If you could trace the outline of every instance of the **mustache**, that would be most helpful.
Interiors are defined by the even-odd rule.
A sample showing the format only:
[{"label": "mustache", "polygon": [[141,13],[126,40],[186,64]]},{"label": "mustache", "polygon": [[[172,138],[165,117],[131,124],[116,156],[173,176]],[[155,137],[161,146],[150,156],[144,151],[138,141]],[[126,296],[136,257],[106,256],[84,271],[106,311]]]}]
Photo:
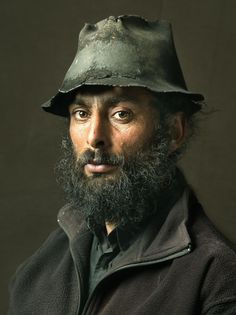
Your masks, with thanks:
[{"label": "mustache", "polygon": [[81,154],[76,156],[76,163],[81,166],[85,166],[87,164],[91,164],[98,165],[102,164],[115,165],[123,165],[125,160],[123,155],[118,155],[111,153],[104,152],[103,150],[99,149],[94,150],[88,149],[83,153]]}]

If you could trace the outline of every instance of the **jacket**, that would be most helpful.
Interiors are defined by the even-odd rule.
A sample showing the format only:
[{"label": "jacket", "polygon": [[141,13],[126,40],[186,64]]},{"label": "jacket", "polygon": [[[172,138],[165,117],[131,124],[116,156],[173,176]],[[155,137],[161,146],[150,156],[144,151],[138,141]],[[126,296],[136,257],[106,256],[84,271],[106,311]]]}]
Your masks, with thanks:
[{"label": "jacket", "polygon": [[23,264],[19,267],[11,283],[10,292],[11,293],[9,315],[16,315],[109,315],[192,315],[196,314],[209,315],[218,314],[231,315],[236,314],[236,256],[234,251],[214,227],[204,213],[195,196],[187,189],[169,213],[164,223],[157,232],[155,220],[150,223],[133,245],[135,250],[125,252],[122,263],[116,262],[108,273],[97,285],[91,295],[87,298],[87,279],[89,272],[89,263],[90,251],[93,235],[84,222],[73,211],[69,205],[61,209],[58,220],[61,227],[54,231],[38,251]]}]

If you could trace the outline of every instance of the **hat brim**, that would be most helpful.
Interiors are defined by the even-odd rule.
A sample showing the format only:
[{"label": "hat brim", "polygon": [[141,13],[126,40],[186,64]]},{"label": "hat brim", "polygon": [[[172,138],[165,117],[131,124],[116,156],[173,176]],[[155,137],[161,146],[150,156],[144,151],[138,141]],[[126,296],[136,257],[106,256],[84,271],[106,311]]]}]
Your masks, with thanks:
[{"label": "hat brim", "polygon": [[196,102],[195,111],[200,110],[201,108],[200,102],[204,100],[204,96],[202,94],[196,93],[191,92],[182,88],[173,86],[173,85],[169,86],[164,82],[159,82],[159,84],[154,86],[152,82],[145,81],[145,83],[141,81],[137,83],[137,80],[132,81],[130,78],[117,78],[111,77],[109,78],[101,78],[98,80],[90,80],[85,83],[82,83],[76,86],[69,90],[61,88],[58,93],[42,105],[41,106],[45,111],[56,115],[63,116],[68,116],[68,106],[73,103],[76,93],[79,88],[83,86],[93,86],[95,85],[100,86],[104,86],[135,87],[142,87],[146,88],[151,91],[156,93],[173,94],[181,94],[187,97],[194,102]]}]

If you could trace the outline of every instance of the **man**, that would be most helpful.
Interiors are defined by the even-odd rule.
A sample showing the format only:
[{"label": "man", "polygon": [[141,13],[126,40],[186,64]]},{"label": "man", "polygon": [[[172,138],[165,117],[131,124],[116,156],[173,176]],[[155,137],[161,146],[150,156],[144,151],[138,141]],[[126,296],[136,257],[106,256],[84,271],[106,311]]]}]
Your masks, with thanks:
[{"label": "man", "polygon": [[149,22],[139,16],[119,16],[103,20],[94,25],[86,24],[80,34],[77,54],[57,95],[42,106],[46,111],[67,117],[69,125],[68,134],[63,141],[63,156],[57,166],[58,179],[63,186],[69,203],[61,209],[58,216],[59,228],[53,232],[39,250],[19,268],[11,284],[10,314],[131,314],[190,315],[236,314],[236,254],[208,220],[194,194],[175,164],[184,151],[194,132],[196,114],[201,108],[202,95],[189,92],[186,87],[174,47],[170,25],[164,21]]}]

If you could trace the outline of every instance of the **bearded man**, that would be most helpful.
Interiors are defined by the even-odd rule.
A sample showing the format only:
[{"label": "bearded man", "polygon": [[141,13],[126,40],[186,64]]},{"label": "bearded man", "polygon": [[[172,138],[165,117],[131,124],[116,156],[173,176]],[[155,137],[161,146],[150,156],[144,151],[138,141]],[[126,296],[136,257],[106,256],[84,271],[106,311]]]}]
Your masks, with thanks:
[{"label": "bearded man", "polygon": [[176,164],[186,147],[194,132],[196,117],[202,106],[203,96],[187,90],[175,50],[170,24],[164,21],[150,22],[138,16],[108,17],[94,25],[87,23],[80,33],[78,51],[59,91],[52,99],[43,105],[44,111],[67,117],[69,125],[68,133],[63,140],[63,155],[57,166],[57,176],[66,193],[68,202],[58,213],[59,228],[51,234],[42,247],[18,269],[11,285],[10,314],[71,314],[100,314],[191,315],[236,314],[236,253],[209,221],[197,199]]}]

